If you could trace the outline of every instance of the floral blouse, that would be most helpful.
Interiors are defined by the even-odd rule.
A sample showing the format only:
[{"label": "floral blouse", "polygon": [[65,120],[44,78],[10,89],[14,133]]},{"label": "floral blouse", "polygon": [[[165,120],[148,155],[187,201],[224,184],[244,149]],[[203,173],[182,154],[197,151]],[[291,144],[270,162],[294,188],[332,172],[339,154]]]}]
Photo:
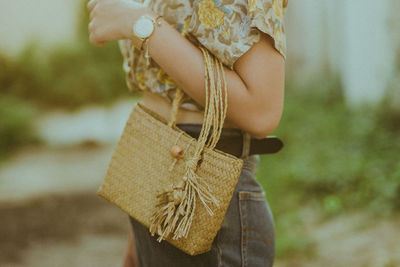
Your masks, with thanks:
[{"label": "floral blouse", "polygon": [[[274,40],[276,49],[286,58],[286,43],[284,21],[283,21],[287,6],[289,0],[150,0],[149,7],[158,14],[163,16],[164,20],[174,27],[184,36],[195,45],[203,45],[225,65],[232,70],[234,62],[260,40],[260,33],[257,29],[271,36]],[[132,46],[130,40],[121,40],[119,44],[124,60],[123,66],[130,91],[150,91],[164,97],[172,103],[177,86],[173,81],[154,60],[150,59],[150,65],[146,64],[144,53]],[[192,110],[203,110],[203,108],[187,95],[185,94],[181,107]]]}]

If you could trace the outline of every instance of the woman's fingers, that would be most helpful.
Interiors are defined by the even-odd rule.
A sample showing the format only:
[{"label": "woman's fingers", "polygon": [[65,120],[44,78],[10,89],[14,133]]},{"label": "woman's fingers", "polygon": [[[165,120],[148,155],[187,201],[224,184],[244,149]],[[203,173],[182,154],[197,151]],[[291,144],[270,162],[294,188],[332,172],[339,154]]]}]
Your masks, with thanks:
[{"label": "woman's fingers", "polygon": [[92,11],[96,4],[96,0],[90,0],[87,5],[87,7],[90,13]]},{"label": "woman's fingers", "polygon": [[102,42],[98,42],[97,41],[96,46],[101,47],[105,46],[108,42],[100,41]]},{"label": "woman's fingers", "polygon": [[102,32],[95,26],[95,20],[94,20],[89,23],[89,28],[88,26],[89,32],[89,40],[93,45],[101,47],[106,45],[109,42],[106,40],[104,40]]},{"label": "woman's fingers", "polygon": [[99,47],[103,46],[108,43],[106,42],[101,40],[100,41],[98,37],[95,33],[91,33],[89,36],[89,39],[90,43],[96,46],[100,46]]},{"label": "woman's fingers", "polygon": [[90,22],[88,25],[89,35],[89,39],[92,44],[96,46],[103,46],[107,44],[107,41],[105,41],[101,40],[97,29],[96,31],[95,24],[95,14],[94,9],[97,3],[97,0],[90,0],[87,5],[87,7],[90,13]]},{"label": "woman's fingers", "polygon": [[88,25],[89,34],[90,33],[92,33],[94,28],[94,20],[91,20]]},{"label": "woman's fingers", "polygon": [[95,15],[94,14],[95,12],[93,10],[91,11],[89,16],[90,20],[94,20],[93,19]]}]

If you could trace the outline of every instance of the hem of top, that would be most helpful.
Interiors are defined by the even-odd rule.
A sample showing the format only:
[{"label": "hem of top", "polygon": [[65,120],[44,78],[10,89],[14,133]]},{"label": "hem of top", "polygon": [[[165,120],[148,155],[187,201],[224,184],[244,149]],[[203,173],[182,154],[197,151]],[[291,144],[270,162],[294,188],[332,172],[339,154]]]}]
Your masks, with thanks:
[{"label": "hem of top", "polygon": [[239,56],[235,57],[233,61],[229,64],[225,64],[229,69],[234,71],[234,65],[236,61],[253,47],[256,43],[260,41],[261,36],[261,32],[266,34],[270,36],[273,40],[274,44],[274,48],[280,53],[285,61],[286,61],[286,51],[281,48],[280,47],[277,42],[275,38],[271,32],[265,31],[260,28],[261,27],[254,25],[256,26],[251,26],[259,30],[258,37],[255,42],[250,45],[249,44],[245,50],[242,50],[242,52]]},{"label": "hem of top", "polygon": [[273,33],[267,30],[262,29],[260,26],[256,25],[252,27],[254,27],[258,29],[260,31],[258,41],[257,39],[257,43],[260,39],[261,37],[261,32],[266,34],[270,36],[272,39],[274,43],[274,47],[283,57],[285,61],[287,56],[286,49],[283,49],[278,43]]}]

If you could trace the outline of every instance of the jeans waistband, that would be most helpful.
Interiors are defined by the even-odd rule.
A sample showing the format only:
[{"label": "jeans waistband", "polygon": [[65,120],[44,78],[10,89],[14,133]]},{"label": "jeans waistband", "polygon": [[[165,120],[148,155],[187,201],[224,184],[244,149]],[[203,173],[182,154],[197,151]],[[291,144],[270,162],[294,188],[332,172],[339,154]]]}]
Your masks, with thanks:
[{"label": "jeans waistband", "polygon": [[243,158],[243,168],[248,169],[254,174],[256,174],[257,168],[259,164],[260,160],[260,155],[256,154],[252,155],[250,155]]}]

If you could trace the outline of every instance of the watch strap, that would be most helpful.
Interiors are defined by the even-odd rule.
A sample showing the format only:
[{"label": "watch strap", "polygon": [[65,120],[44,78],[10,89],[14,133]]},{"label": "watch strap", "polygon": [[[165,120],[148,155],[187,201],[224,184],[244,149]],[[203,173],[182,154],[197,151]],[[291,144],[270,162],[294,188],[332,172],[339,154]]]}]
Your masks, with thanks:
[{"label": "watch strap", "polygon": [[[149,17],[153,24],[153,30],[150,35],[144,38],[142,38],[136,35],[134,29],[133,32],[132,44],[136,47],[143,51],[144,49],[144,42],[150,37],[151,37],[155,30],[156,24],[157,24],[157,20],[163,16],[157,14],[151,13],[146,13],[139,17],[140,18],[144,16]],[[133,28],[136,23],[136,20],[135,23],[133,24]]]}]

